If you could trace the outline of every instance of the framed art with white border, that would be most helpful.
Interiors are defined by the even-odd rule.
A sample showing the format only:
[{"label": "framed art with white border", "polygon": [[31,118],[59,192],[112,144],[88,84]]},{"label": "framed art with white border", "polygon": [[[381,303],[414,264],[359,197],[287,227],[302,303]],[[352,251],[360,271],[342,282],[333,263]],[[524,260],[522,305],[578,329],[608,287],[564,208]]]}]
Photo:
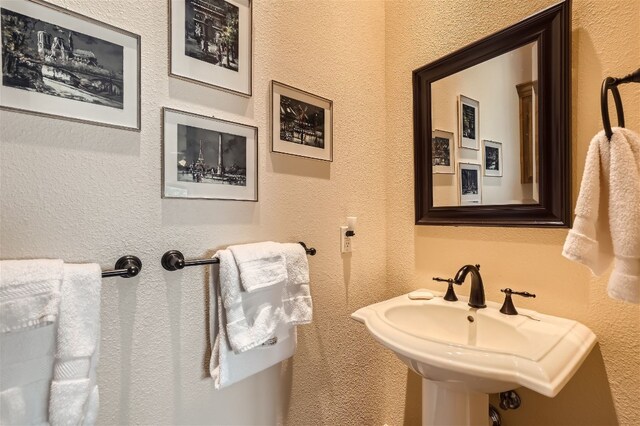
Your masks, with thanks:
[{"label": "framed art with white border", "polygon": [[0,87],[0,108],[21,112],[131,130],[140,131],[140,36],[41,0],[0,0],[0,33],[2,37],[2,81]]},{"label": "framed art with white border", "polygon": [[455,169],[454,162],[455,158],[454,151],[454,133],[434,129],[432,137],[432,173],[437,174],[455,174]]},{"label": "framed art with white border", "polygon": [[463,95],[459,95],[459,146],[463,148],[479,150],[480,146],[479,141],[479,102]]},{"label": "framed art with white border", "polygon": [[503,164],[502,147],[502,143],[489,140],[483,140],[483,148],[482,152],[484,169],[484,176],[499,177],[503,176],[502,166]]},{"label": "framed art with white border", "polygon": [[257,127],[163,107],[162,198],[182,198],[252,201],[258,201],[258,169],[257,165],[258,135]]},{"label": "framed art with white border", "polygon": [[326,99],[276,81],[272,81],[271,88],[271,144],[272,152],[287,154],[333,162],[333,152],[332,148],[333,140],[333,101]]},{"label": "framed art with white border", "polygon": [[248,97],[252,96],[252,0],[169,0],[169,63],[169,75],[178,78]]},{"label": "framed art with white border", "polygon": [[459,177],[458,182],[458,189],[460,205],[478,205],[482,203],[482,191],[481,168],[481,164],[458,162],[458,173]]}]

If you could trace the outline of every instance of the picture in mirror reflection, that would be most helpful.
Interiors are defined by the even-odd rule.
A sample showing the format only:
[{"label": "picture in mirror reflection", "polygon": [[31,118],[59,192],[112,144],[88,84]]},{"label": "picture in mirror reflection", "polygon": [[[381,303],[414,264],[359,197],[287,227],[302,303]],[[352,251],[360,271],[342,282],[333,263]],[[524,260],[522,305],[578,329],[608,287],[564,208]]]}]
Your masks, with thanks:
[{"label": "picture in mirror reflection", "polygon": [[459,197],[460,205],[480,204],[482,199],[482,192],[480,172],[480,164],[470,163],[459,163]]},{"label": "picture in mirror reflection", "polygon": [[479,146],[478,140],[479,136],[479,102],[466,96],[460,95],[459,100],[460,107],[459,111],[460,123],[459,129],[460,133],[460,147],[469,149],[478,150]]},{"label": "picture in mirror reflection", "polygon": [[494,141],[485,140],[483,141],[484,149],[484,175],[487,176],[502,177],[502,143]]},{"label": "picture in mirror reflection", "polygon": [[478,194],[478,174],[476,170],[466,169],[462,169],[461,174],[462,172],[462,194],[465,195],[474,194]]},{"label": "picture in mirror reflection", "polygon": [[454,144],[453,140],[454,136],[453,132],[448,132],[434,129],[432,137],[432,167],[433,173],[454,174]]},{"label": "picture in mirror reflection", "polygon": [[433,165],[442,166],[450,166],[451,156],[449,144],[449,140],[444,138],[436,137],[433,140]]},{"label": "picture in mirror reflection", "polygon": [[246,186],[246,137],[194,127],[178,123],[178,153],[177,171],[178,181],[212,184],[221,184],[241,186]]}]

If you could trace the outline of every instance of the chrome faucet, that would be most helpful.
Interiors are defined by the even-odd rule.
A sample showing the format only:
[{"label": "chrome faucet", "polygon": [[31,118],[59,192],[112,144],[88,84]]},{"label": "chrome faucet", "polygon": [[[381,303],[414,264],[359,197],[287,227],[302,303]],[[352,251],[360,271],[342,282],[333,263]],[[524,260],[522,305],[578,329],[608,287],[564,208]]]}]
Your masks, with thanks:
[{"label": "chrome faucet", "polygon": [[469,272],[472,276],[471,287],[468,305],[475,308],[486,308],[483,282],[479,270],[481,265],[465,265],[457,272],[453,281],[460,286],[464,281]]}]

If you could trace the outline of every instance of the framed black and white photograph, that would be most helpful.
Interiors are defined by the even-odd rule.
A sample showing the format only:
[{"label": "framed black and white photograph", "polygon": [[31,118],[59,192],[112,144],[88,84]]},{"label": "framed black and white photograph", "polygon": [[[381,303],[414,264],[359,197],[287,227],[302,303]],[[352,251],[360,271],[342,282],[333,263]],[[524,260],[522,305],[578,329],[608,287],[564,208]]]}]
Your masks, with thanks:
[{"label": "framed black and white photograph", "polygon": [[460,94],[459,99],[459,146],[463,148],[479,150],[479,102]]},{"label": "framed black and white photograph", "polygon": [[170,30],[170,65],[169,74],[175,77],[202,84],[244,96],[252,96],[252,6],[250,0],[169,0]]},{"label": "framed black and white photograph", "polygon": [[2,37],[2,83],[0,87],[0,108],[34,114],[109,126],[131,130],[140,130],[140,36],[40,0],[0,0],[0,33]]},{"label": "framed black and white photograph", "polygon": [[486,176],[499,177],[503,176],[502,169],[502,143],[488,140],[483,140],[483,152],[484,174]]},{"label": "framed black and white photograph", "polygon": [[332,144],[333,122],[332,118],[333,102],[329,100],[272,80],[271,91],[272,151],[280,153],[312,158],[327,161],[333,161]]},{"label": "framed black and white photograph", "polygon": [[454,174],[455,172],[454,162],[455,158],[454,153],[454,133],[434,129],[432,137],[432,173],[447,174]]},{"label": "framed black and white photograph", "polygon": [[459,175],[459,189],[460,205],[474,205],[481,204],[482,200],[481,169],[481,165],[473,163],[462,163],[461,161],[458,165]]},{"label": "framed black and white photograph", "polygon": [[186,198],[257,201],[257,147],[258,131],[257,127],[167,108],[163,108],[163,175],[162,194],[163,198]]}]

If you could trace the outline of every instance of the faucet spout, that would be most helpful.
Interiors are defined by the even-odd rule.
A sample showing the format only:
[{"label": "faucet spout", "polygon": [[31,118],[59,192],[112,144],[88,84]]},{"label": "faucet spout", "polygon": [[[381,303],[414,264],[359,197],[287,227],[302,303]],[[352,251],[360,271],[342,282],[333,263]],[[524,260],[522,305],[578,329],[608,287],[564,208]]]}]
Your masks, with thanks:
[{"label": "faucet spout", "polygon": [[465,265],[457,272],[454,281],[458,284],[462,284],[466,277],[470,272],[472,277],[471,287],[468,305],[475,308],[486,308],[484,288],[482,279],[479,271],[480,265]]}]

